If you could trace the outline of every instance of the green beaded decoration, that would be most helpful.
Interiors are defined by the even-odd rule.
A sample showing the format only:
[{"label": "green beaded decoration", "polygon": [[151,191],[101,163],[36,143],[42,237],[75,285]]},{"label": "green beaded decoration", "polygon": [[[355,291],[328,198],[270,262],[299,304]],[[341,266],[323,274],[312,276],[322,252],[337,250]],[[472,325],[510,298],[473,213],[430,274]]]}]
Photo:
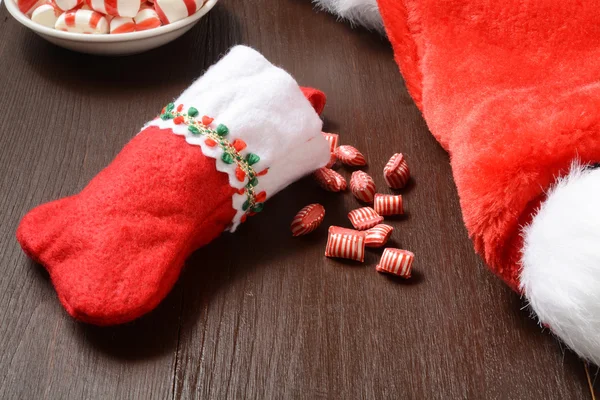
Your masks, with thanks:
[{"label": "green beaded decoration", "polygon": [[185,124],[190,133],[196,136],[201,135],[211,140],[219,146],[223,151],[221,158],[223,162],[230,165],[235,163],[245,174],[248,178],[248,182],[242,191],[246,196],[246,200],[242,206],[242,210],[247,213],[256,213],[261,212],[264,208],[264,203],[256,201],[255,188],[259,184],[257,175],[252,166],[259,162],[260,158],[257,154],[248,153],[244,158],[225,137],[229,132],[228,127],[223,124],[219,124],[215,130],[195,119],[199,115],[199,111],[194,107],[189,107],[186,113],[181,113],[182,105],[175,109],[175,103],[168,103],[159,116],[162,120],[175,120],[175,124]]},{"label": "green beaded decoration", "polygon": [[260,157],[257,155],[253,153],[249,153],[246,157],[246,159],[249,165],[253,165],[259,162],[260,161]]},{"label": "green beaded decoration", "polygon": [[222,161],[226,163],[227,164],[233,164],[235,161],[234,157],[230,154],[226,152],[222,154]]},{"label": "green beaded decoration", "polygon": [[258,185],[258,181],[257,177],[253,177],[253,179],[252,177],[248,183],[248,185],[252,186],[256,186]]},{"label": "green beaded decoration", "polygon": [[187,113],[189,117],[196,117],[199,113],[197,109],[193,107],[190,107]]},{"label": "green beaded decoration", "polygon": [[223,124],[219,124],[216,130],[217,134],[221,136],[225,136],[229,133],[229,129],[224,125]]}]

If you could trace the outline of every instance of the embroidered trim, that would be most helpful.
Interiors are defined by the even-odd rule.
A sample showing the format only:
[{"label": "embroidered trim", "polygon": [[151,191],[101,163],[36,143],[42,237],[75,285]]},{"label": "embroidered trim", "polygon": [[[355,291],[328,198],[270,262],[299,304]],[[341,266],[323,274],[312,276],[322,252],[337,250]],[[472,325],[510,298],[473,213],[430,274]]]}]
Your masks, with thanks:
[{"label": "embroidered trim", "polygon": [[249,153],[244,157],[240,152],[248,146],[242,139],[235,139],[232,143],[224,137],[230,132],[226,125],[220,124],[214,129],[209,126],[214,119],[204,115],[200,120],[196,119],[199,114],[198,110],[193,107],[188,108],[187,112],[183,112],[183,103],[177,106],[173,103],[169,103],[161,112],[159,118],[165,121],[170,120],[176,125],[186,125],[192,135],[205,137],[204,142],[209,147],[219,147],[223,152],[221,159],[225,164],[236,164],[235,175],[236,179],[241,183],[248,177],[248,183],[236,192],[247,197],[242,206],[243,213],[240,222],[244,223],[248,216],[252,216],[264,209],[264,205],[267,195],[265,191],[257,193],[255,189],[258,184],[258,177],[267,174],[268,168],[257,173],[252,166],[259,162],[260,158],[257,154]]}]

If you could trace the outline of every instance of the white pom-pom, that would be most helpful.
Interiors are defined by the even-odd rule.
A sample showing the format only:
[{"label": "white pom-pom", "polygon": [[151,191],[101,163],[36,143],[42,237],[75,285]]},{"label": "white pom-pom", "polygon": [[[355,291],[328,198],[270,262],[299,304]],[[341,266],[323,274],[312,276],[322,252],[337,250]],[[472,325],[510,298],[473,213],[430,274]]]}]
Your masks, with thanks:
[{"label": "white pom-pom", "polygon": [[319,7],[329,12],[337,15],[343,19],[347,20],[352,24],[361,25],[369,29],[373,29],[384,33],[384,27],[383,23],[376,0],[313,0]]},{"label": "white pom-pom", "polygon": [[522,260],[521,287],[531,307],[542,323],[546,325],[572,349],[582,357],[600,365],[600,169],[587,169],[578,165],[574,165],[569,175],[559,181],[552,190],[529,226],[524,229],[524,243]]}]

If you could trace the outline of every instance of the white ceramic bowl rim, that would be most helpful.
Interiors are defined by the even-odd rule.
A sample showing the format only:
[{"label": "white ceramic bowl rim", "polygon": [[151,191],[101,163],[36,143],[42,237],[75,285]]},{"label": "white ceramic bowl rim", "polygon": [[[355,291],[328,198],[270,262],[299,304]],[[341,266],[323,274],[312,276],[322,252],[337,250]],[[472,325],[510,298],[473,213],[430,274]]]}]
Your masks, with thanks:
[{"label": "white ceramic bowl rim", "polygon": [[67,32],[49,28],[34,22],[20,11],[16,4],[16,0],[5,0],[6,6],[11,15],[21,23],[31,29],[45,35],[58,38],[86,42],[101,42],[105,43],[131,41],[140,40],[156,36],[176,30],[194,22],[199,19],[212,9],[218,0],[207,0],[201,9],[194,14],[183,19],[170,24],[143,31],[118,34],[86,34]]}]

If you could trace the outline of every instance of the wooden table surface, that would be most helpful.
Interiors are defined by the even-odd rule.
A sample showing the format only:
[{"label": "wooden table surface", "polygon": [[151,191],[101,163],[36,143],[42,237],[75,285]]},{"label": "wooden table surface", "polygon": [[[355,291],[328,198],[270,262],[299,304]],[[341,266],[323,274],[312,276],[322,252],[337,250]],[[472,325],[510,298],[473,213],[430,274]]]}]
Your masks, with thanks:
[{"label": "wooden table surface", "polygon": [[[488,271],[472,249],[461,216],[447,155],[432,137],[404,87],[387,42],[374,33],[352,29],[324,13],[315,13],[308,0],[223,0],[194,29],[173,44],[141,55],[122,58],[101,58],[73,53],[50,45],[14,21],[2,5],[0,12],[0,365],[0,398],[51,399],[247,398],[252,399],[580,399],[591,398],[583,363],[539,327],[523,308],[524,303]],[[227,233],[192,256],[173,291],[154,312],[128,325],[100,328],[75,322],[62,309],[44,269],[26,258],[14,237],[19,219],[35,205],[80,191],[148,120],[236,43],[251,45],[294,75],[300,84],[318,87],[328,94],[324,129],[340,133],[343,142],[365,151],[378,187],[385,187],[380,171],[393,151],[405,152],[415,181],[404,191],[408,216],[390,222],[396,227],[395,244],[416,252],[415,278],[405,283],[374,272],[380,252],[369,251],[364,265],[352,265],[323,257],[327,225],[348,223],[344,215],[357,205],[351,195],[322,192],[311,179],[304,179],[272,199],[264,211],[232,235]],[[325,224],[314,235],[294,240],[288,226],[295,212],[310,202],[320,202],[328,209]]]}]

